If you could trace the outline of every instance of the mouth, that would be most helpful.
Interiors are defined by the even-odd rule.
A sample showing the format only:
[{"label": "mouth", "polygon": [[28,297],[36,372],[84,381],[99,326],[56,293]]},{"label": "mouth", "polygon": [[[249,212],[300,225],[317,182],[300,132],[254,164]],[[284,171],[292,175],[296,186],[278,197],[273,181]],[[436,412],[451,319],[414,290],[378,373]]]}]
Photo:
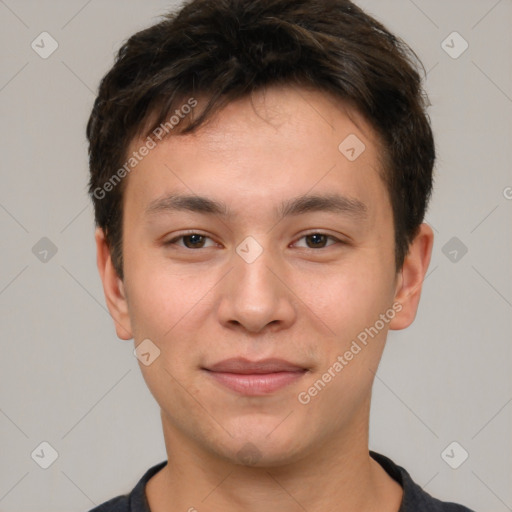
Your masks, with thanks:
[{"label": "mouth", "polygon": [[262,396],[274,392],[300,380],[309,370],[302,366],[280,359],[267,359],[259,361],[251,361],[241,358],[234,358],[222,361],[206,368],[202,368],[210,377],[220,384],[240,394],[248,396]]}]

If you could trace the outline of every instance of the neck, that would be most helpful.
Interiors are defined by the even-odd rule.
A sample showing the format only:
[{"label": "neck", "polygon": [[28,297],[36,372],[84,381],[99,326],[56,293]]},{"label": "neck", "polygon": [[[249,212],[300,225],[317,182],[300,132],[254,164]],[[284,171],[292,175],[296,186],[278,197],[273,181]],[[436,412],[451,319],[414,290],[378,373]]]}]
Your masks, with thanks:
[{"label": "neck", "polygon": [[243,510],[254,512],[267,512],[274,509],[283,512],[295,512],[301,509],[310,512],[322,511],[357,512],[376,510],[383,512],[398,512],[402,496],[402,489],[368,453],[368,422],[362,422],[351,430],[357,434],[350,436],[340,435],[320,447],[316,447],[292,462],[255,467],[241,465],[203,449],[164,421],[164,433],[169,463],[147,483],[146,494],[152,512],[170,512],[168,510],[237,512]]}]

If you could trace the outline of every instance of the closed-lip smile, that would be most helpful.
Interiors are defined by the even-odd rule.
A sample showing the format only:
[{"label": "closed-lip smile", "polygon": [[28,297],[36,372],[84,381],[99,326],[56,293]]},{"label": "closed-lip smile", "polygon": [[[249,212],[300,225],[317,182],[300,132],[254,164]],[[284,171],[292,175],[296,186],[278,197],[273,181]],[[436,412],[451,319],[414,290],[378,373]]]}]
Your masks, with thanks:
[{"label": "closed-lip smile", "polygon": [[240,394],[251,396],[262,396],[280,389],[300,379],[308,372],[308,368],[290,362],[283,359],[273,358],[256,361],[251,361],[244,358],[230,358],[203,368],[208,374],[221,384]]}]

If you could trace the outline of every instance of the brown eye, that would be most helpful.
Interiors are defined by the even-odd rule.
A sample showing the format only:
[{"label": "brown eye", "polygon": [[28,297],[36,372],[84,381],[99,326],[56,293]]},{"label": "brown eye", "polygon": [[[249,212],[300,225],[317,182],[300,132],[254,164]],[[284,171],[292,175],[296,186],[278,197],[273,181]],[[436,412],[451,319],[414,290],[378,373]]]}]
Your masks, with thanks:
[{"label": "brown eye", "polygon": [[184,245],[189,248],[194,248],[201,247],[204,245],[204,241],[205,237],[201,235],[197,234],[193,234],[191,235],[187,235],[183,237]]},{"label": "brown eye", "polygon": [[316,234],[307,235],[305,238],[312,243],[311,244],[310,248],[316,248],[321,247],[321,248],[325,247],[325,245],[329,237],[325,235],[316,233]]},{"label": "brown eye", "polygon": [[[310,249],[322,249],[327,247],[336,243],[336,242],[341,243],[341,241],[332,236],[322,233],[310,233],[300,238],[299,240],[305,240],[305,245],[299,245],[303,247]],[[333,242],[328,243],[329,239]]]},{"label": "brown eye", "polygon": [[166,243],[166,245],[176,245],[176,246],[188,249],[199,249],[209,247],[205,245],[207,240],[210,240],[210,238],[204,235],[197,233],[190,233],[192,234],[182,235],[175,238]]}]

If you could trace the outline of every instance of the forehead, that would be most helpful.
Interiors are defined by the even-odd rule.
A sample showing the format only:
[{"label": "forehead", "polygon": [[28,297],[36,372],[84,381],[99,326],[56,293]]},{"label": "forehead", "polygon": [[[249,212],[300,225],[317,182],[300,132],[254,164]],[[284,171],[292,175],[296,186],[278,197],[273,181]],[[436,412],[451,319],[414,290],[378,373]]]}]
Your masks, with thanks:
[{"label": "forehead", "polygon": [[[379,141],[371,127],[357,111],[323,92],[287,87],[274,87],[230,103],[192,133],[185,135],[172,135],[157,143],[156,147],[137,164],[136,171],[130,173],[125,195],[131,204],[138,203],[141,212],[167,194],[184,193],[222,200],[247,210],[254,203],[271,205],[276,213],[276,205],[288,197],[296,197],[310,192],[323,193],[336,191],[365,204],[372,198],[372,203],[387,202],[387,194],[381,179],[381,154]],[[134,140],[130,146],[129,155],[142,144],[143,140]],[[203,106],[199,98],[199,109]]]}]

